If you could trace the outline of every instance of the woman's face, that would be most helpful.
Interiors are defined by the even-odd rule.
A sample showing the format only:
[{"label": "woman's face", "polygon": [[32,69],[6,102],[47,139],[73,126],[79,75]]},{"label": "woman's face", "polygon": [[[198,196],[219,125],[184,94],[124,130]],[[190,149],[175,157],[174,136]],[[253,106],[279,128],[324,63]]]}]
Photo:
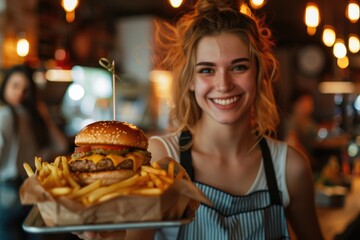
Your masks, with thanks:
[{"label": "woman's face", "polygon": [[5,99],[9,104],[13,106],[17,106],[21,104],[25,98],[26,92],[29,86],[28,87],[28,82],[25,75],[21,73],[15,73],[10,76],[10,77],[5,87],[4,97]]},{"label": "woman's face", "polygon": [[196,52],[196,64],[195,68],[194,81],[190,89],[194,91],[196,100],[203,112],[203,117],[209,117],[220,123],[229,124],[245,119],[250,120],[251,110],[256,94],[256,67],[255,60],[250,57],[249,48],[241,38],[233,33],[225,33],[215,36],[206,36],[199,41]]}]

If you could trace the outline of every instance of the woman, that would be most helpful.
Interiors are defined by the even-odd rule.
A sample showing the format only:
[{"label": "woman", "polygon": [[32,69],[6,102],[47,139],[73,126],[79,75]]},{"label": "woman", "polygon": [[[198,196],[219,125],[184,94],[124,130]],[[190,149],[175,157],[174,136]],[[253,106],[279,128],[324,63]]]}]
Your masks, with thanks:
[{"label": "woman", "polygon": [[[227,0],[200,0],[192,13],[183,16],[178,22],[176,28],[169,27],[173,34],[160,37],[167,49],[162,66],[174,72],[174,107],[171,113],[174,132],[164,136],[153,136],[150,140],[149,150],[154,161],[170,155],[185,167],[195,184],[212,201],[212,206],[200,205],[193,222],[176,229],[145,230],[141,231],[127,230],[126,239],[284,239],[290,238],[289,223],[298,239],[323,239],[315,213],[313,181],[308,160],[301,154],[286,144],[271,137],[275,132],[276,125],[279,121],[271,85],[277,75],[278,65],[271,51],[272,44],[270,31],[254,17],[245,15],[239,12],[240,7],[238,2]],[[81,236],[93,239],[101,239],[101,233],[85,233]],[[110,239],[107,232],[102,239]]]},{"label": "woman", "polygon": [[16,65],[6,71],[0,87],[0,194],[0,239],[26,239],[21,227],[22,222],[27,212],[20,203],[18,195],[18,190],[26,174],[22,166],[23,162],[34,163],[34,157],[39,156],[46,160],[50,161],[53,156],[67,153],[68,149],[68,141],[52,120],[44,104],[39,100],[35,83],[32,78],[33,71],[28,67],[23,65]]}]

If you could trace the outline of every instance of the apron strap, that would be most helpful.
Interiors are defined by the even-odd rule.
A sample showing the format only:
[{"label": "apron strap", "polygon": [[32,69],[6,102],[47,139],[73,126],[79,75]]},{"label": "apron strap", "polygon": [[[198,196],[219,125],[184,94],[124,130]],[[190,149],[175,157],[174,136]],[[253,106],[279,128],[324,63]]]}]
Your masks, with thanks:
[{"label": "apron strap", "polygon": [[280,198],[277,182],[272,159],[269,147],[265,138],[260,139],[260,145],[263,157],[266,179],[268,186],[270,194],[270,196],[272,204],[282,205],[282,202]]},{"label": "apron strap", "polygon": [[184,168],[187,172],[192,181],[194,181],[194,172],[192,164],[191,148],[187,148],[186,150],[182,150],[183,146],[184,147],[191,141],[192,137],[190,131],[182,131],[180,137],[179,136],[180,154],[180,163]]}]

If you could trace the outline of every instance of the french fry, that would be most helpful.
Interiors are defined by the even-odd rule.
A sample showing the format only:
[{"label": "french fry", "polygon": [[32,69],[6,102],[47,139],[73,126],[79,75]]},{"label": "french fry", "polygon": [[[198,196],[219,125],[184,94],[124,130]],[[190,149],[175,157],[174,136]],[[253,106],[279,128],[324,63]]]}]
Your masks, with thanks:
[{"label": "french fry", "polygon": [[171,160],[168,164],[168,169],[167,173],[170,178],[174,178],[174,171],[175,163],[172,161]]},{"label": "french fry", "polygon": [[117,183],[115,183],[111,185],[99,188],[91,192],[87,195],[89,202],[92,203],[99,199],[101,197],[109,193],[117,191],[119,189],[123,188],[130,187],[136,184],[142,177],[137,174],[132,177]]},{"label": "french fry", "polygon": [[159,166],[158,162],[152,162],[151,165],[152,167],[157,169],[161,169],[160,164]]},{"label": "french fry", "polygon": [[163,189],[157,188],[138,188],[133,190],[132,189],[131,194],[144,195],[159,195],[163,193]]},{"label": "french fry", "polygon": [[45,176],[47,176],[51,174],[51,171],[49,167],[49,163],[47,162],[42,162],[42,171],[43,171]]},{"label": "french fry", "polygon": [[154,182],[152,181],[148,181],[146,184],[147,187],[150,188],[154,188],[155,186]]},{"label": "french fry", "polygon": [[63,196],[71,193],[72,192],[72,188],[68,187],[57,187],[53,188],[49,190],[52,195],[56,197]]},{"label": "french fry", "polygon": [[31,167],[28,163],[23,163],[23,166],[29,178],[30,177],[35,174],[34,173],[34,172]]},{"label": "french fry", "polygon": [[40,172],[42,169],[42,163],[41,165],[42,159],[39,157],[35,157],[35,166],[37,171]]},{"label": "french fry", "polygon": [[159,188],[163,188],[164,186],[163,182],[161,181],[159,177],[152,173],[149,173],[150,178],[154,183],[155,186]]},{"label": "french fry", "polygon": [[148,176],[148,173],[144,171],[140,171],[140,176]]},{"label": "french fry", "polygon": [[162,169],[157,169],[147,166],[141,166],[141,170],[142,170],[148,173],[153,173],[153,174],[166,176],[167,174],[166,170]]},{"label": "french fry", "polygon": [[68,165],[68,162],[65,156],[62,156],[61,159],[63,170],[65,177],[68,181],[71,186],[75,188],[78,187],[79,187],[79,185],[73,178],[70,173]]},{"label": "french fry", "polygon": [[63,157],[59,156],[55,158],[53,165],[57,167],[59,167],[60,161],[61,163],[61,158]]},{"label": "french fry", "polygon": [[46,177],[42,183],[42,186],[46,189],[48,190],[52,188],[57,187],[56,184],[55,178],[54,178],[53,174],[50,174],[47,178]]},{"label": "french fry", "polygon": [[101,185],[101,180],[98,180],[82,188],[78,187],[79,188],[74,188],[73,192],[67,197],[71,198],[79,198],[85,195],[94,190],[99,188]]},{"label": "french fry", "polygon": [[170,185],[173,184],[174,180],[173,178],[166,176],[165,176],[159,175],[161,176],[157,176],[161,179],[161,181]]}]

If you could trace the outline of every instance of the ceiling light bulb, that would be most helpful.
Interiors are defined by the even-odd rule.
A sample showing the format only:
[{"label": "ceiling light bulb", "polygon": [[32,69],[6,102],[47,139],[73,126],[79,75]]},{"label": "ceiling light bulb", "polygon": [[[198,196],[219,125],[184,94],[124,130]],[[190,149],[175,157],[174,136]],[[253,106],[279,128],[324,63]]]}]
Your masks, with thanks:
[{"label": "ceiling light bulb", "polygon": [[305,22],[306,26],[311,27],[315,27],[315,28],[319,25],[320,21],[320,13],[318,8],[316,4],[314,3],[308,3],[306,7],[305,14]]},{"label": "ceiling light bulb", "polygon": [[23,38],[22,38],[18,40],[16,50],[18,56],[23,57],[27,56],[29,52],[30,45],[27,39]]},{"label": "ceiling light bulb", "polygon": [[360,14],[360,8],[357,2],[350,1],[347,6],[346,8],[346,12],[345,14],[347,18],[348,18],[350,22],[355,23],[358,21]]},{"label": "ceiling light bulb", "polygon": [[339,68],[344,69],[348,67],[349,65],[349,60],[347,56],[346,56],[342,58],[338,58],[337,60],[337,64]]},{"label": "ceiling light bulb", "polygon": [[336,35],[336,34],[333,27],[329,25],[326,25],[324,28],[322,38],[323,42],[327,47],[331,47],[335,43]]},{"label": "ceiling light bulb", "polygon": [[353,53],[357,53],[360,49],[360,42],[359,38],[356,34],[352,34],[349,36],[348,43],[348,47],[350,52]]},{"label": "ceiling light bulb", "polygon": [[257,9],[259,9],[265,5],[265,0],[250,0],[249,2],[252,8]]},{"label": "ceiling light bulb", "polygon": [[340,39],[336,39],[335,43],[333,47],[333,53],[335,57],[340,58],[344,58],[346,56],[347,52],[346,45],[345,47],[344,40]]},{"label": "ceiling light bulb", "polygon": [[63,7],[66,12],[73,12],[76,8],[78,5],[79,1],[77,0],[62,0],[61,4],[62,4]]},{"label": "ceiling light bulb", "polygon": [[177,8],[180,7],[183,1],[181,0],[169,0],[171,5],[173,8]]}]

